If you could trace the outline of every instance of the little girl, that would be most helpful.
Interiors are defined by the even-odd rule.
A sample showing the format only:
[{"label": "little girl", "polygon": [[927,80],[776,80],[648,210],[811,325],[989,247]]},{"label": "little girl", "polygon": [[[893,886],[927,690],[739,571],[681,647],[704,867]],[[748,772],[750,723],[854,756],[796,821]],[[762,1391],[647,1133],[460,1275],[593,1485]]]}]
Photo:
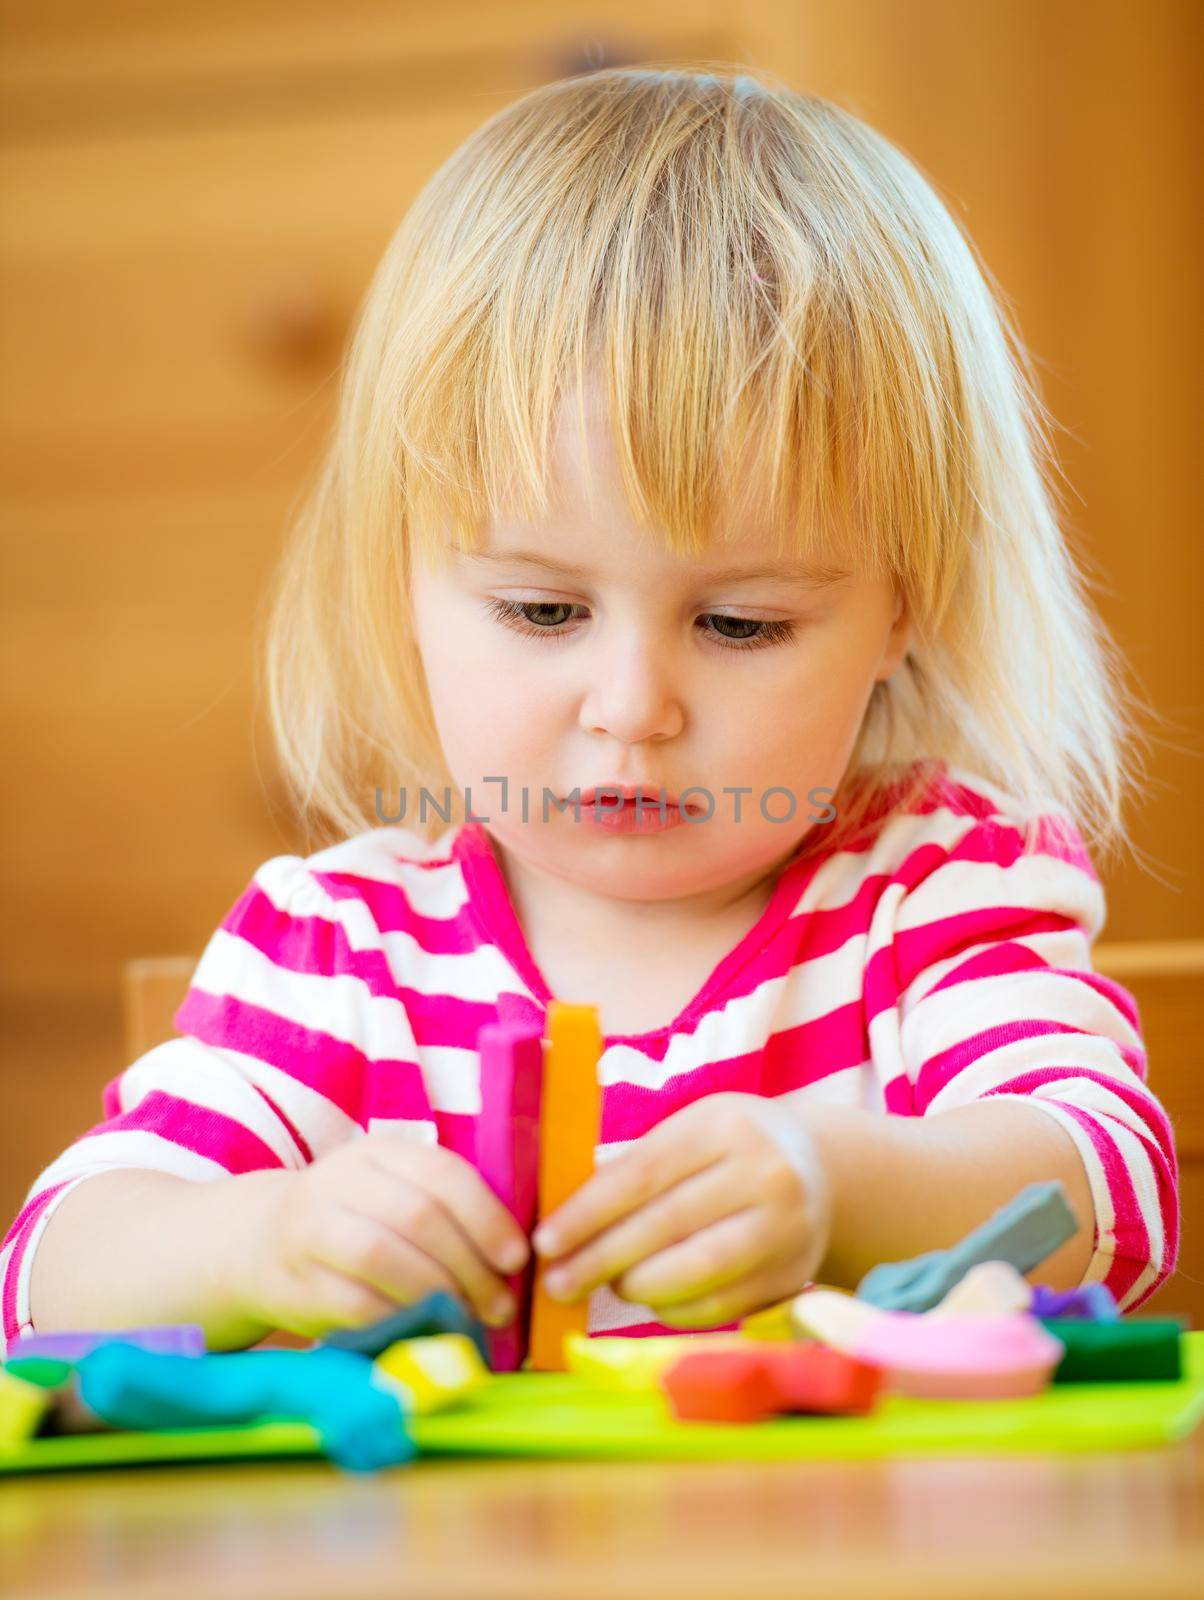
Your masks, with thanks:
[{"label": "little girl", "polygon": [[1114,652],[1058,529],[1045,419],[1024,352],[969,245],[932,189],[897,149],[846,111],[734,70],[602,70],[542,87],[488,121],[436,173],[408,211],[371,286],[348,358],[336,434],[281,568],[266,643],[266,692],[286,776],[326,847],[261,865],[205,949],[169,1040],[132,1063],[104,1089],[104,1117],[36,1179],[0,1253],[4,1334],[196,1320],[216,1349],[364,1324],[440,1286],[498,1325],[512,1314],[504,1282],[533,1248],[473,1167],[480,1027],[495,1020],[541,1021],[553,996],[597,1006],[604,1040],[598,1172],[535,1233],[556,1294],[589,1298],[590,1331],[675,1331],[721,1326],[820,1281],[852,1289],[870,1266],[952,1244],[1031,1181],[1059,1178],[1082,1226],[1038,1271],[1055,1288],[1102,1280],[1131,1310],[1174,1269],[1179,1230],[1172,1128],[1152,1093],[1134,999],[1090,966],[1106,907],[1088,850],[1120,844],[1136,722]]}]

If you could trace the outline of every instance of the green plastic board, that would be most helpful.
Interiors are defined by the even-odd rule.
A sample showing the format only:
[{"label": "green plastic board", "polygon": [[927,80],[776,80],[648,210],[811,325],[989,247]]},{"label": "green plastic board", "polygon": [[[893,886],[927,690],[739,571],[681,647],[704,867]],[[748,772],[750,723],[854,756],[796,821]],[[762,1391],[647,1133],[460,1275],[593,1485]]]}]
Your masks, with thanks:
[{"label": "green plastic board", "polygon": [[[1204,1331],[1184,1333],[1185,1376],[1177,1382],[1055,1385],[1032,1398],[979,1402],[888,1397],[867,1417],[788,1417],[746,1426],[675,1422],[659,1396],[598,1390],[573,1375],[523,1373],[499,1376],[453,1410],[413,1419],[414,1436],[422,1454],[577,1459],[851,1459],[909,1455],[1080,1452],[1157,1447],[1187,1436],[1204,1414]],[[0,1453],[0,1472],[191,1460],[311,1456],[319,1454],[316,1432],[305,1423],[271,1422],[244,1427],[78,1435],[37,1439]]]}]

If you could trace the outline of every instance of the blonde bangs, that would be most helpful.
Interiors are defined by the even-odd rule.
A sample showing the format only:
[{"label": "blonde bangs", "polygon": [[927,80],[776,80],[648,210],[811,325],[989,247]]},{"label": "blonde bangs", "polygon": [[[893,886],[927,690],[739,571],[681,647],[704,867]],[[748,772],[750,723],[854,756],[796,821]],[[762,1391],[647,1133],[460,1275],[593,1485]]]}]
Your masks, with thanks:
[{"label": "blonde bangs", "polygon": [[449,789],[408,613],[408,573],[417,553],[437,562],[448,540],[475,548],[491,520],[548,518],[552,451],[562,408],[595,397],[608,422],[631,516],[681,556],[698,557],[748,516],[788,554],[892,579],[910,607],[917,632],[905,665],[872,695],[833,826],[819,829],[812,845],[828,849],[856,830],[888,786],[933,761],[979,773],[1036,810],[1052,804],[1072,813],[1097,845],[1118,836],[1131,726],[1120,667],[1059,532],[1048,427],[1022,346],[976,254],[924,176],[883,137],[831,103],[712,65],[610,69],[546,85],[490,118],[433,175],[408,210],[373,279],[351,347],[329,456],[299,515],[273,592],[265,654],[267,699],[285,776],[302,815],[339,835],[379,824],[374,794]]}]

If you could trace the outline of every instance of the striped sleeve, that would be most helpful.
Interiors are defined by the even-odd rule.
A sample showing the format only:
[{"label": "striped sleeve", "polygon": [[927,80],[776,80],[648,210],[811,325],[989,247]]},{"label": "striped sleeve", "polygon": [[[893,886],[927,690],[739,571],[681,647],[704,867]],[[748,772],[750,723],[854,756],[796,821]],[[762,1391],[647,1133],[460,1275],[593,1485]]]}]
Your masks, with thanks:
[{"label": "striped sleeve", "polygon": [[1179,1216],[1177,1159],[1170,1120],[1147,1084],[1147,1059],[1136,1001],[1121,985],[1091,969],[1090,948],[1105,919],[1103,891],[1078,831],[1065,816],[1037,818],[1030,848],[1025,850],[1023,825],[997,817],[975,820],[951,848],[942,847],[898,903],[894,938],[900,1045],[911,1112],[922,1116],[989,1098],[1023,1099],[1056,1119],[1073,1139],[1085,1166],[1095,1206],[1094,1248],[1083,1282],[1104,1282],[1125,1312],[1142,1304],[1173,1271],[1178,1255]]},{"label": "striped sleeve", "polygon": [[146,1169],[200,1182],[267,1168],[299,1169],[333,1145],[358,1133],[371,1010],[365,972],[381,962],[380,940],[362,899],[335,901],[300,856],[279,856],[260,867],[206,946],[174,1022],[178,1035],[146,1052],[103,1088],[102,1121],[87,1131],[37,1177],[0,1249],[0,1304],[6,1345],[30,1330],[29,1285],[36,1246],[50,1216],[71,1190],[90,1176],[113,1169]]}]

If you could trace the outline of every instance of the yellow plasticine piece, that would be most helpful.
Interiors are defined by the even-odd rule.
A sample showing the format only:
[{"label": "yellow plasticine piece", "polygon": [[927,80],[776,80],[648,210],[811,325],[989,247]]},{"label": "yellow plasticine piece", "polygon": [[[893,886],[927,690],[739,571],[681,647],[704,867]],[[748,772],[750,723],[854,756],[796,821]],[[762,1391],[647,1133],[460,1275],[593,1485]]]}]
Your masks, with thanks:
[{"label": "yellow plasticine piece", "polygon": [[51,1390],[28,1382],[0,1369],[0,1450],[17,1448],[35,1435],[42,1418],[52,1405],[53,1395]]},{"label": "yellow plasticine piece", "polygon": [[1032,1303],[1033,1293],[1031,1284],[1012,1264],[1004,1261],[987,1261],[972,1267],[938,1304],[925,1315],[940,1318],[956,1315],[1004,1314],[1027,1311]]},{"label": "yellow plasticine piece", "polygon": [[625,1391],[639,1391],[659,1388],[660,1375],[672,1364],[688,1354],[719,1349],[747,1349],[747,1341],[740,1332],[708,1335],[629,1337],[592,1337],[579,1333],[570,1333],[565,1336],[564,1351],[568,1369],[597,1388]]},{"label": "yellow plasticine piece", "polygon": [[791,1304],[791,1313],[795,1325],[803,1336],[815,1338],[839,1351],[851,1352],[865,1327],[884,1314],[876,1307],[842,1291],[815,1287],[796,1297]]},{"label": "yellow plasticine piece", "polygon": [[792,1342],[802,1337],[792,1318],[792,1301],[786,1301],[765,1308],[742,1319],[740,1323],[740,1331],[743,1336],[759,1341]]},{"label": "yellow plasticine piece", "polygon": [[[599,1133],[601,1096],[597,1070],[603,1047],[596,1006],[553,1001],[549,1004],[541,1097],[538,1196],[538,1219],[546,1219],[592,1175]],[[552,1299],[544,1289],[545,1261],[537,1258],[533,1286],[528,1361],[533,1370],[564,1371],[566,1336],[587,1331],[589,1296],[569,1305]]]},{"label": "yellow plasticine piece", "polygon": [[377,1356],[374,1364],[392,1384],[401,1388],[409,1402],[407,1408],[417,1414],[427,1414],[448,1408],[462,1396],[486,1382],[490,1376],[472,1339],[462,1334],[443,1334],[420,1338],[399,1340]]}]

